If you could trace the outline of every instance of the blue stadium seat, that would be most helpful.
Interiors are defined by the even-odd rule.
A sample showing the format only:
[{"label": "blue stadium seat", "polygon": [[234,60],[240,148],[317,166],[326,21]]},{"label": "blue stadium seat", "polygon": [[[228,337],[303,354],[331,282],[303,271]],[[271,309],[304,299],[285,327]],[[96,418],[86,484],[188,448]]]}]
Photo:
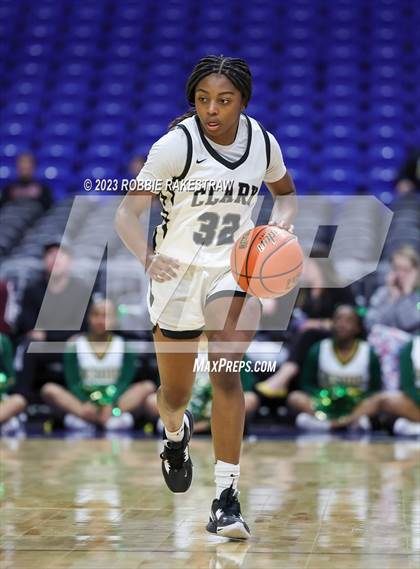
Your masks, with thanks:
[{"label": "blue stadium seat", "polygon": [[58,179],[65,181],[70,181],[75,179],[75,172],[73,164],[67,158],[55,159],[46,159],[38,160],[37,169],[40,177],[50,181],[54,181]]},{"label": "blue stadium seat", "polygon": [[49,160],[53,160],[62,158],[69,160],[75,154],[76,146],[75,142],[72,139],[71,141],[49,142],[44,142],[38,150],[37,155],[39,159],[44,161]]},{"label": "blue stadium seat", "polygon": [[84,101],[73,97],[66,100],[56,100],[52,103],[50,108],[48,109],[47,116],[49,115],[50,119],[54,118],[55,119],[77,116],[86,109],[86,105]]},{"label": "blue stadium seat", "polygon": [[20,119],[13,118],[11,119],[3,120],[0,125],[0,138],[9,140],[11,142],[16,139],[25,138],[30,138],[36,132],[35,127],[35,121],[33,117],[29,117],[27,120],[26,118]]},{"label": "blue stadium seat", "polygon": [[108,178],[113,179],[119,176],[119,164],[108,159],[104,161],[99,159],[92,161],[84,161],[81,169],[79,172],[80,179],[82,180],[86,178],[99,179]]},{"label": "blue stadium seat", "polygon": [[58,142],[61,139],[65,139],[76,140],[81,132],[81,125],[72,118],[62,118],[60,119],[52,120],[45,123],[41,131],[41,137],[45,140],[53,140]]},{"label": "blue stadium seat", "polygon": [[[263,123],[280,141],[288,167],[295,173],[300,191],[347,191],[365,179],[376,194],[384,196],[392,189],[392,178],[411,145],[420,145],[420,84],[416,73],[420,63],[420,44],[417,40],[420,4],[414,0],[380,0],[371,7],[361,0],[296,0],[290,3],[257,0],[252,3],[215,1],[194,5],[191,1],[158,3],[109,0],[106,7],[94,0],[56,2],[43,0],[31,4],[22,0],[0,2],[0,73],[3,79],[0,95],[0,179],[13,174],[16,152],[35,149],[42,167],[63,192],[72,185],[66,178],[94,172],[113,177],[127,168],[127,155],[138,151],[145,155],[154,141],[167,131],[167,123],[187,109],[184,93],[185,81],[198,57],[211,53],[241,56],[249,62],[254,78],[254,96],[247,111]],[[267,21],[278,34],[267,33]],[[16,42],[16,29],[21,31]]]},{"label": "blue stadium seat", "polygon": [[97,143],[92,144],[85,150],[84,155],[87,160],[92,161],[96,159],[102,160],[105,159],[111,159],[115,161],[123,157],[124,155],[124,149],[121,144],[114,142],[110,142],[106,143],[104,142],[99,144]]},{"label": "blue stadium seat", "polygon": [[341,164],[349,163],[355,165],[359,162],[361,157],[359,149],[353,141],[345,144],[329,144],[323,145],[320,154],[321,161],[326,164],[332,164],[343,163]]},{"label": "blue stadium seat", "polygon": [[128,129],[124,122],[118,119],[117,120],[113,119],[113,120],[102,121],[94,123],[88,133],[87,133],[91,140],[96,142],[94,143],[99,143],[102,141],[107,141],[117,139],[122,136],[126,133]]},{"label": "blue stadium seat", "polygon": [[71,99],[75,97],[80,98],[86,97],[90,95],[89,83],[84,80],[84,78],[72,78],[72,79],[60,81],[55,84],[51,91],[52,98],[62,101],[64,99]]},{"label": "blue stadium seat", "polygon": [[359,128],[353,122],[345,123],[336,121],[332,121],[331,123],[325,125],[323,129],[323,133],[325,137],[325,142],[329,141],[334,142],[342,141],[353,142],[356,140],[359,134]]}]

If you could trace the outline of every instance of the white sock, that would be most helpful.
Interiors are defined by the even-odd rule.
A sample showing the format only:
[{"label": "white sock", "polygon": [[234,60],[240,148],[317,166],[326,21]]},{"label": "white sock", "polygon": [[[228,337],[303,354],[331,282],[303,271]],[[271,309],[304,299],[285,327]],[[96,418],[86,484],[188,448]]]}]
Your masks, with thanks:
[{"label": "white sock", "polygon": [[227,488],[232,486],[235,490],[237,488],[240,471],[240,464],[232,464],[217,460],[215,467],[216,498],[219,499],[222,492]]},{"label": "white sock", "polygon": [[166,438],[171,441],[174,442],[180,442],[183,440],[184,434],[184,430],[185,422],[187,419],[185,415],[184,416],[184,418],[181,427],[177,430],[173,432],[168,431],[165,427],[165,430]]}]

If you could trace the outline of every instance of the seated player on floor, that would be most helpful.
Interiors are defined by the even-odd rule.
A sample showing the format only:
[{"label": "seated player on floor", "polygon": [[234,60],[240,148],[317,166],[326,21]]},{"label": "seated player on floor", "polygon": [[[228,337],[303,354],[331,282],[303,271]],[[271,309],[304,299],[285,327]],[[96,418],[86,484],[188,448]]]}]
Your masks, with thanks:
[{"label": "seated player on floor", "polygon": [[15,383],[15,375],[13,367],[13,350],[11,342],[7,335],[0,333],[0,417],[1,433],[5,435],[13,433],[21,429],[21,424],[18,417],[21,412],[26,408],[27,403],[24,397],[19,394],[11,392]]},{"label": "seated player on floor", "polygon": [[349,305],[340,305],[334,312],[332,326],[332,338],[325,339],[313,345],[306,357],[300,379],[301,390],[292,392],[288,398],[288,406],[297,412],[296,425],[303,430],[323,432],[336,428],[349,427],[370,430],[370,418],[379,413],[381,409],[381,376],[379,360],[367,342],[361,339],[363,334],[363,326],[362,321],[355,308]]},{"label": "seated player on floor", "polygon": [[64,358],[65,377],[68,389],[54,383],[47,383],[42,389],[42,396],[47,402],[65,412],[64,423],[67,428],[80,429],[95,425],[111,430],[129,429],[133,427],[134,421],[132,413],[141,409],[146,399],[156,388],[150,380],[132,384],[136,369],[134,354],[128,351],[123,338],[109,331],[107,327],[112,330],[115,319],[115,309],[111,302],[103,299],[94,299],[88,311],[88,334],[82,334],[69,342]]}]

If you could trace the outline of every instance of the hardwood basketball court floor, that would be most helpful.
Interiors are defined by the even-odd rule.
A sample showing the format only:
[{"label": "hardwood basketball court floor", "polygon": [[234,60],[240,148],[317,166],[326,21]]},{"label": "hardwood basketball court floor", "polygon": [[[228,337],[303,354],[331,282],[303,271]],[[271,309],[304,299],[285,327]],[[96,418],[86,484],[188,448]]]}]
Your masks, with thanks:
[{"label": "hardwood basketball court floor", "polygon": [[122,438],[85,440],[48,438],[6,439],[0,441],[1,475],[1,569],[288,569],[420,569],[420,526],[419,441],[388,440],[382,441],[336,439],[327,437],[299,437],[294,440],[262,440],[244,443],[240,485],[242,510],[254,537],[247,543],[227,541],[207,533],[205,527],[214,490],[211,440],[194,438],[191,449],[195,473],[192,487],[186,494],[174,495],[167,490],[160,473],[159,442],[155,440]]}]

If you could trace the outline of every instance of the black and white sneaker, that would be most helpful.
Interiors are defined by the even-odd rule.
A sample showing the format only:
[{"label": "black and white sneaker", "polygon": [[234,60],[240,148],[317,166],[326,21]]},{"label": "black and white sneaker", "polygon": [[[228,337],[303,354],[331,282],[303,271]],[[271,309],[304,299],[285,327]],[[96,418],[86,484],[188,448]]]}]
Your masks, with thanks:
[{"label": "black and white sneaker", "polygon": [[238,498],[239,492],[231,487],[223,491],[219,499],[214,499],[212,504],[209,521],[206,527],[207,531],[222,537],[233,539],[247,539],[251,536],[249,527],[244,520],[241,514],[240,505]]},{"label": "black and white sneaker", "polygon": [[187,491],[191,485],[193,470],[193,465],[189,453],[188,443],[189,443],[193,429],[193,417],[190,411],[186,410],[184,418],[185,425],[184,432],[184,436],[182,442],[176,442],[166,439],[165,431],[163,431],[164,446],[163,451],[160,455],[162,462],[162,472],[166,483],[169,489],[175,493],[182,493]]}]

